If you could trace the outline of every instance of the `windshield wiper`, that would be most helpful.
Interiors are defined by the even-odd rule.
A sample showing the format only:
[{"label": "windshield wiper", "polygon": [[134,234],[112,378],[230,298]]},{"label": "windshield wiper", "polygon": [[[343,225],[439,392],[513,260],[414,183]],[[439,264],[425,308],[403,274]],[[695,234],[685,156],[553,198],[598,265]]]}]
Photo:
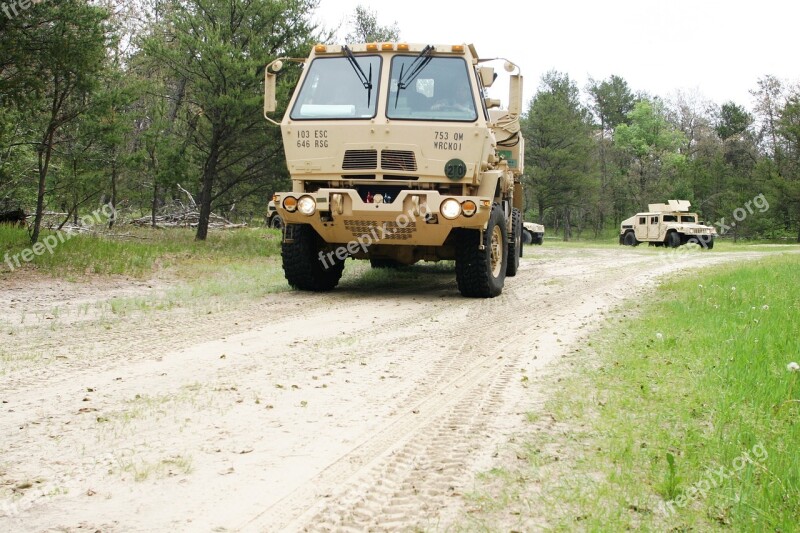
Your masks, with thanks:
[{"label": "windshield wiper", "polygon": [[395,102],[395,108],[397,107],[400,91],[406,89],[419,75],[433,58],[431,54],[434,50],[433,45],[427,45],[414,60],[410,63],[408,72],[404,77],[404,69],[405,65],[402,64],[397,84],[397,88]]},{"label": "windshield wiper", "polygon": [[367,105],[370,106],[371,98],[371,91],[373,87],[372,82],[372,65],[370,62],[369,71],[369,75],[367,76],[356,60],[348,46],[344,45],[342,49],[351,65],[355,71],[361,82],[368,93],[368,100]]}]

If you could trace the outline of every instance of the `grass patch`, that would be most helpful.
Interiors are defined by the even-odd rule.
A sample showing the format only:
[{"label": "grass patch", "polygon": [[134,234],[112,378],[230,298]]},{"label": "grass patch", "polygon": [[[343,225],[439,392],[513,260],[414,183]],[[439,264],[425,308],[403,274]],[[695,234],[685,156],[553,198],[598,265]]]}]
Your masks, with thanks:
[{"label": "grass patch", "polygon": [[40,241],[44,243],[50,237],[52,253],[39,247],[39,255],[32,249],[25,229],[0,225],[0,255],[4,258],[0,268],[6,271],[19,268],[31,268],[64,277],[86,274],[121,275],[142,278],[166,268],[185,269],[189,274],[197,264],[218,263],[224,264],[234,261],[261,259],[278,255],[280,250],[280,234],[277,230],[250,228],[211,232],[206,241],[195,241],[193,229],[158,229],[126,227],[109,232],[72,235],[43,231]]},{"label": "grass patch", "polygon": [[[649,303],[620,312],[611,325],[591,341],[592,348],[572,358],[573,372],[561,379],[543,413],[528,418],[535,430],[516,446],[516,470],[488,477],[483,489],[471,497],[478,510],[469,519],[481,529],[491,529],[502,515],[507,525],[533,508],[546,515],[545,529],[615,531],[630,529],[685,531],[694,530],[795,531],[800,520],[800,386],[800,372],[789,371],[787,364],[800,361],[800,308],[800,256],[786,255],[708,271],[664,284]],[[496,505],[495,494],[504,505]]]}]

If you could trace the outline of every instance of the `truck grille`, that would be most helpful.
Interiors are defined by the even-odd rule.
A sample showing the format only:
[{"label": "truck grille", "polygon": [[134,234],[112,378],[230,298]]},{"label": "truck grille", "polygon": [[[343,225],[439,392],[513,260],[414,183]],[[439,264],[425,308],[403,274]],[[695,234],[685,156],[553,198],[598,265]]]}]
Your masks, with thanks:
[{"label": "truck grille", "polygon": [[367,236],[373,239],[377,238],[381,240],[407,240],[412,238],[416,228],[416,224],[413,220],[401,228],[396,222],[392,221],[382,222],[345,220],[345,228],[352,233],[355,240],[363,236]]},{"label": "truck grille", "polygon": [[348,170],[364,169],[368,170],[377,168],[377,150],[347,150],[345,153],[342,168]]},{"label": "truck grille", "polygon": [[417,169],[414,152],[410,151],[390,150],[383,150],[381,153],[381,167],[385,170],[412,171],[416,171]]}]

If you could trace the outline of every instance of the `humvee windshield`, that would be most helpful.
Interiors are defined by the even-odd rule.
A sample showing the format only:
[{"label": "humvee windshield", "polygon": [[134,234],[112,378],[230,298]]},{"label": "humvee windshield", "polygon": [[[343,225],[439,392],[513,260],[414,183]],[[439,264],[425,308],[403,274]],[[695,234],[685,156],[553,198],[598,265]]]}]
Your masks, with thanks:
[{"label": "humvee windshield", "polygon": [[677,222],[677,217],[674,215],[664,215],[663,218],[663,222]]},{"label": "humvee windshield", "polygon": [[[467,65],[463,58],[453,57],[433,57],[425,63],[423,68],[417,69],[416,75],[408,76],[409,71],[414,72],[413,64],[417,56],[394,56],[392,60],[391,67],[389,93],[386,116],[391,119],[461,121],[470,122],[477,120],[477,112],[469,80]],[[405,87],[400,87],[401,71]]]},{"label": "humvee windshield", "polygon": [[290,115],[293,120],[313,119],[317,120],[324,119],[336,120],[341,119],[359,119],[375,117],[381,65],[381,58],[377,56],[359,56],[354,59],[364,73],[372,73],[372,89],[365,88],[357,72],[346,57],[333,57],[317,58],[312,61],[300,92]]}]

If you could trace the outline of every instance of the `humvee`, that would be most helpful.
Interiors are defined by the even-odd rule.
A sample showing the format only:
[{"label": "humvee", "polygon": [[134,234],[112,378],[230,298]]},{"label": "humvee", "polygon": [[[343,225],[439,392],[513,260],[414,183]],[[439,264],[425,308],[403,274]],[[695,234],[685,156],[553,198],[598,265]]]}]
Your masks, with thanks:
[{"label": "humvee", "polygon": [[[307,58],[279,58],[265,67],[265,118],[280,127],[293,190],[273,194],[277,214],[283,219],[282,260],[287,283],[300,290],[327,291],[337,286],[347,258],[370,260],[373,267],[409,265],[419,261],[454,260],[457,284],[462,296],[491,297],[501,294],[506,277],[516,275],[522,248],[522,178],[524,146],[519,123],[522,107],[522,78],[516,65],[503,59],[509,93],[507,109],[486,93],[498,75],[488,59],[480,58],[472,44],[440,45],[384,42],[343,45],[315,45]],[[276,78],[287,62],[303,64],[296,87],[280,124],[268,116],[276,110]]]},{"label": "humvee", "polygon": [[277,229],[281,229],[283,226],[283,221],[281,217],[277,212],[274,200],[270,200],[268,203],[268,209],[267,214],[265,219],[267,227]]},{"label": "humvee", "polygon": [[543,225],[531,222],[523,222],[523,244],[531,244],[542,245],[545,229]]},{"label": "humvee", "polygon": [[698,222],[698,214],[689,212],[690,202],[686,200],[669,200],[668,204],[648,204],[648,212],[637,214],[623,221],[620,228],[619,243],[623,245],[636,246],[644,241],[653,246],[666,246],[674,248],[689,243],[697,243],[705,249],[712,249],[714,245],[714,240],[717,235],[714,226],[708,226]]}]

